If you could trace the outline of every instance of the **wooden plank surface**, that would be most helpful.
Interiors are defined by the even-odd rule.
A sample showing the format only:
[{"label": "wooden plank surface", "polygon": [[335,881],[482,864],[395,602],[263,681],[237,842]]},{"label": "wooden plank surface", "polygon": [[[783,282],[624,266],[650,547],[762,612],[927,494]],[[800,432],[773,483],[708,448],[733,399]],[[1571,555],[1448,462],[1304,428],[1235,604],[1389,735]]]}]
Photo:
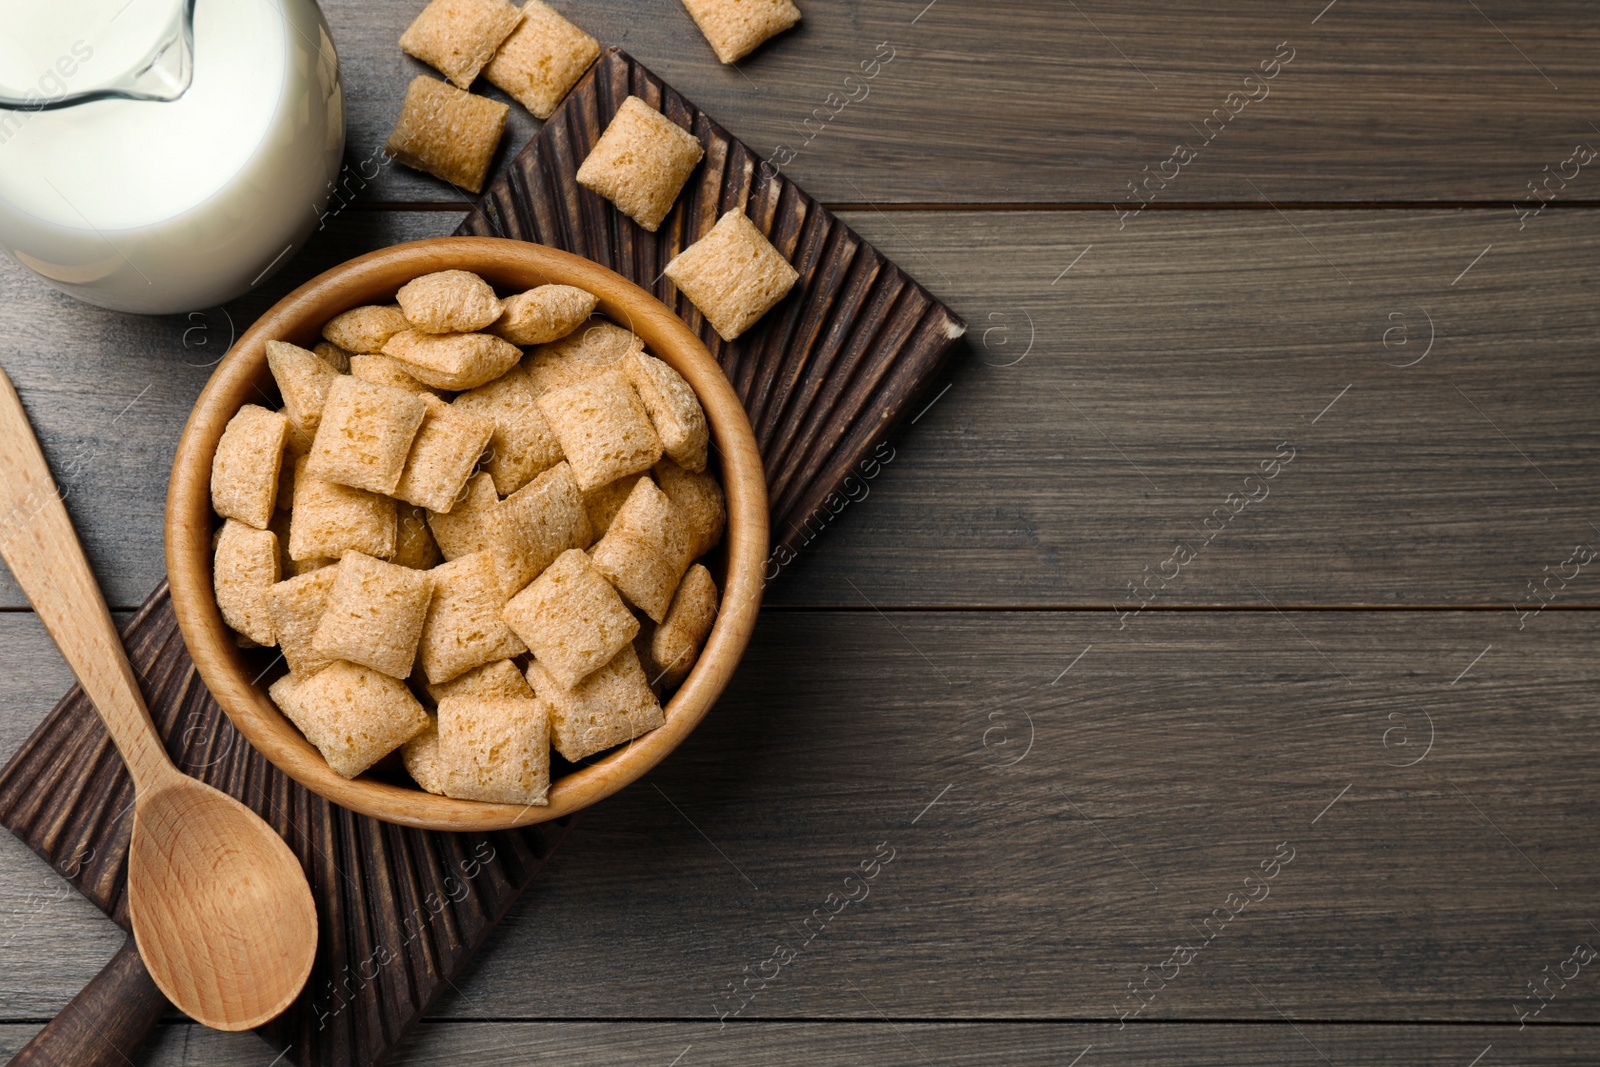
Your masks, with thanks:
[{"label": "wooden plank surface", "polygon": [[[1576,944],[1600,944],[1596,894],[1595,576],[1574,547],[1599,540],[1594,275],[1600,243],[1600,186],[1588,165],[1534,218],[1529,188],[1600,136],[1600,18],[1581,0],[1350,0],[1231,4],[804,0],[803,27],[735,69],[716,64],[678,3],[556,0],[605,43],[621,45],[758,150],[793,149],[785,170],[972,324],[965,358],[874,479],[775,585],[751,654],[716,713],[658,773],[594,810],[399,1063],[481,1063],[1108,1063],[1591,1063],[1600,999],[1593,963],[1566,979]],[[194,316],[139,320],[77,305],[0,263],[0,362],[17,380],[114,606],[132,607],[159,581],[166,468],[187,410],[229,338],[297,282],[360,251],[454,229],[466,197],[377,156],[417,64],[394,45],[418,6],[329,0],[326,9],[347,75],[348,171],[323,233],[257,295]],[[0,836],[0,1053],[18,1047],[120,947],[121,934],[16,842]],[[11,752],[70,682],[30,613],[0,610],[0,751]],[[174,1021],[144,1057],[151,1063],[266,1064],[280,1050]],[[1295,858],[1224,927],[1240,897],[1286,841]],[[872,856],[894,849],[859,900],[819,925]],[[537,127],[515,107],[503,159]],[[8,577],[0,577],[0,609],[23,605]]]},{"label": "wooden plank surface", "polygon": [[[484,1067],[521,1067],[551,1059],[576,1067],[660,1067],[679,1055],[678,1067],[780,1063],[874,1064],[883,1067],[924,1067],[928,1063],[1014,1067],[1063,1067],[1080,1054],[1079,1067],[1241,1067],[1323,1067],[1327,1063],[1406,1067],[1463,1067],[1481,1053],[1486,1066],[1501,1052],[1530,1067],[1574,1067],[1593,1063],[1592,1039],[1587,1030],[1549,1027],[1508,1034],[1502,1026],[1407,1027],[1300,1024],[1179,1024],[1130,1027],[1123,1031],[1104,1024],[937,1024],[880,1020],[867,1022],[811,1022],[732,1027],[720,1032],[702,1025],[665,1022],[426,1024],[392,1063],[397,1067],[450,1067],[465,1062]],[[216,1033],[190,1025],[171,1025],[160,1030],[143,1061],[153,1067],[262,1067],[270,1051],[252,1036]],[[0,1054],[9,1054],[24,1042],[34,1027],[0,1024]]]},{"label": "wooden plank surface", "polygon": [[[1124,202],[1149,172],[1179,175],[1146,191],[1162,201],[1480,200],[1504,210],[1583,141],[1595,139],[1600,21],[1584,0],[1521,4],[1510,1],[1250,0],[1221,9],[1201,1],[1063,4],[1050,0],[997,4],[955,0],[810,0],[800,29],[734,69],[719,65],[679,4],[610,0],[567,0],[558,5],[606,44],[619,44],[763,153],[786,147],[796,153],[785,169],[814,195],[831,203]],[[330,0],[325,7],[347,77],[349,189],[359,200],[450,201],[462,195],[398,165],[376,165],[408,82],[428,68],[401,53],[395,43],[419,5]],[[512,154],[537,122],[515,105],[503,152]],[[1561,198],[1600,199],[1600,186],[1587,171]],[[1193,162],[1162,167],[1182,140],[1196,152]]]},{"label": "wooden plank surface", "polygon": [[[973,326],[946,393],[882,454],[893,457],[864,489],[871,503],[847,504],[774,591],[772,603],[791,605],[1153,606],[1302,604],[1421,605],[1538,606],[1530,587],[1558,571],[1578,543],[1600,540],[1592,505],[1600,486],[1593,398],[1600,394],[1600,312],[1583,272],[1600,251],[1600,213],[1571,213],[1539,219],[1522,233],[1497,211],[1372,211],[1151,213],[1118,237],[1112,225],[1089,231],[1079,213],[860,212],[845,220],[917,272]],[[226,339],[292,284],[354,254],[397,241],[450,232],[459,216],[444,212],[349,212],[258,295],[190,317],[142,318],[86,308],[44,288],[9,262],[0,267],[0,362],[17,382],[113,605],[135,607],[162,576],[160,533],[168,466],[183,420]],[[1558,604],[1600,604],[1593,574],[1585,571],[1539,595]],[[1259,477],[1286,440],[1295,458],[1269,481]],[[0,575],[0,605],[24,604],[8,575]],[[1180,543],[1197,558],[1181,568],[1173,558]]]},{"label": "wooden plank surface", "polygon": [[[1165,968],[1134,1020],[1189,1020],[1446,1021],[1515,1024],[1529,982],[1559,971],[1577,943],[1599,943],[1593,770],[1600,751],[1587,708],[1596,682],[1593,615],[1550,612],[1518,636],[1497,617],[1473,612],[1161,613],[1118,635],[1102,613],[828,613],[769,612],[728,696],[690,740],[647,780],[592,809],[436,1015],[464,1019],[606,1020],[901,1019],[1116,1020],[1139,1007],[1127,986]],[[114,949],[106,923],[75,900],[53,902],[0,950],[8,977],[1,1019],[40,1019],[57,1009]],[[0,911],[24,915],[60,881],[9,839],[0,869]],[[0,616],[7,661],[59,682],[60,669],[29,614]],[[1600,981],[1579,969],[1533,1024],[1591,1021],[1600,1005]],[[45,710],[9,695],[0,704],[8,731],[25,728]],[[754,996],[742,1005],[727,989],[749,975]],[[1186,967],[1169,962],[1178,943],[1195,950]]]}]

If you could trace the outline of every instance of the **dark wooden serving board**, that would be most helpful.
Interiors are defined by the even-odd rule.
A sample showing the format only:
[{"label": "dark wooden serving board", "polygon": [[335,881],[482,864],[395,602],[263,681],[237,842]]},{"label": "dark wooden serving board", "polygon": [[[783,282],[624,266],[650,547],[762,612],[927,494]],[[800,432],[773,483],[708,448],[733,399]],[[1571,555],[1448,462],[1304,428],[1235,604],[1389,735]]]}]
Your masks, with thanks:
[{"label": "dark wooden serving board", "polygon": [[[605,53],[553,117],[486,192],[459,232],[537,241],[595,259],[656,293],[701,333],[746,404],[767,464],[775,541],[791,552],[810,541],[847,483],[937,374],[965,327],[947,308],[791,182],[761,169],[759,157],[629,56],[614,49]],[[247,802],[277,828],[304,862],[319,908],[320,944],[308,990],[282,1017],[259,1031],[285,1059],[309,1067],[382,1063],[470,959],[570,829],[571,820],[495,834],[448,834],[391,826],[332,805],[290,780],[245,743],[200,681],[180,637],[164,583],[129,624],[123,635],[158,729],[179,767]],[[133,785],[93,709],[75,686],[0,773],[0,821],[126,929],[125,881]],[[574,181],[578,164],[627,94],[640,96],[695,132],[706,146],[706,160],[657,234],[647,233]],[[660,273],[672,255],[707,231],[724,210],[741,205],[801,273],[795,291],[744,338],[725,344]],[[62,1017],[17,1057],[20,1062],[85,1065],[126,1062],[168,1006],[144,971],[130,942]],[[790,557],[779,552],[770,573]]]}]

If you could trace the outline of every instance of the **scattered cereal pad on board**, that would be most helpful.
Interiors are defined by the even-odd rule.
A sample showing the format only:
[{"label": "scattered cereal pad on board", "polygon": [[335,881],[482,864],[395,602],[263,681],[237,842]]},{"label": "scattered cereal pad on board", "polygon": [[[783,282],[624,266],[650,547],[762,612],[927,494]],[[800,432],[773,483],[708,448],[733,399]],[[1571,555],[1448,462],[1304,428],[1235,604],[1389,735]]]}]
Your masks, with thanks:
[{"label": "scattered cereal pad on board", "polygon": [[432,0],[398,40],[402,50],[438,70],[463,89],[468,88],[519,22],[522,14],[506,0]]},{"label": "scattered cereal pad on board", "polygon": [[549,706],[552,746],[566,759],[572,762],[636,738],[664,724],[664,712],[646,677],[631,641],[604,665],[570,688],[559,683],[547,669],[548,665],[537,659],[528,669],[528,681],[540,699]]},{"label": "scattered cereal pad on board", "polygon": [[687,179],[705,153],[699,139],[636,96],[627,97],[576,173],[578,183],[607,199],[649,232],[655,232],[671,209]]},{"label": "scattered cereal pad on board", "polygon": [[483,71],[484,76],[542,120],[549,119],[556,107],[602,51],[597,41],[540,0],[527,0],[522,9],[523,19],[501,45]]},{"label": "scattered cereal pad on board", "polygon": [[747,217],[741,208],[726,212],[706,235],[672,259],[663,272],[708,320],[723,340],[734,341],[787,295],[800,275]]},{"label": "scattered cereal pad on board", "polygon": [[305,680],[286,674],[269,688],[270,697],[341,777],[354,778],[427,727],[432,721],[402,680],[341,660]]},{"label": "scattered cereal pad on board", "polygon": [[685,6],[721,61],[726,64],[732,64],[743,58],[768,39],[796,25],[801,19],[801,12],[791,0],[683,0]]},{"label": "scattered cereal pad on board", "polygon": [[409,85],[399,118],[386,143],[385,151],[406,165],[479,194],[503,132],[509,106],[469,93],[432,78],[420,75]]}]

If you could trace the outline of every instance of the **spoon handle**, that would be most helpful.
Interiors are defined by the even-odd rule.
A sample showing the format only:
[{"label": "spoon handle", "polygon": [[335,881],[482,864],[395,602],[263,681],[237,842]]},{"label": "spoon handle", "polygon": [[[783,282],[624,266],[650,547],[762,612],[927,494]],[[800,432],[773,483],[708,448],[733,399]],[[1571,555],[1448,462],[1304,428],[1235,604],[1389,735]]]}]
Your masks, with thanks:
[{"label": "spoon handle", "polygon": [[105,724],[129,768],[138,791],[175,770],[157,736],[116,629],[19,398],[9,378],[0,369],[0,553]]}]

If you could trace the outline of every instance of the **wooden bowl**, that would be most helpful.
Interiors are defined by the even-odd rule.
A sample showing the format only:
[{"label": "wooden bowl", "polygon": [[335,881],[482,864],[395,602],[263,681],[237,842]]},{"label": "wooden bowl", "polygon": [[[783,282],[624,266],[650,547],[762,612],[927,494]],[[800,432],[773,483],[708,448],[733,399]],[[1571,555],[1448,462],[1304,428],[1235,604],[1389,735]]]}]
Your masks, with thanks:
[{"label": "wooden bowl", "polygon": [[[605,267],[560,250],[511,240],[462,237],[426,240],[400,245],[353,259],[305,283],[266,312],[237,342],[205,387],[185,427],[173,466],[165,523],[167,567],[175,616],[201,677],[238,730],[274,764],[312,791],[340,805],[389,822],[430,829],[487,831],[546,821],[581,809],[634,781],[671,752],[702,719],[726,686],[748,643],[758,613],[768,541],[768,510],[763,466],[747,415],[723,372],[699,339],[677,316],[648,293]],[[319,340],[321,326],[334,315],[355,306],[391,303],[398,287],[418,276],[447,268],[474,271],[503,292],[518,292],[546,283],[572,284],[598,296],[600,312],[642,337],[650,351],[684,375],[705,408],[727,501],[726,566],[721,609],[698,663],[665,707],[665,725],[553,782],[544,808],[456,800],[364,776],[351,780],[338,776],[256,684],[261,665],[252,667],[222,619],[213,594],[211,538],[218,521],[211,509],[209,483],[212,458],[226,423],[245,402],[261,402],[275,390],[265,358],[265,341],[281,339],[309,347]]]}]

